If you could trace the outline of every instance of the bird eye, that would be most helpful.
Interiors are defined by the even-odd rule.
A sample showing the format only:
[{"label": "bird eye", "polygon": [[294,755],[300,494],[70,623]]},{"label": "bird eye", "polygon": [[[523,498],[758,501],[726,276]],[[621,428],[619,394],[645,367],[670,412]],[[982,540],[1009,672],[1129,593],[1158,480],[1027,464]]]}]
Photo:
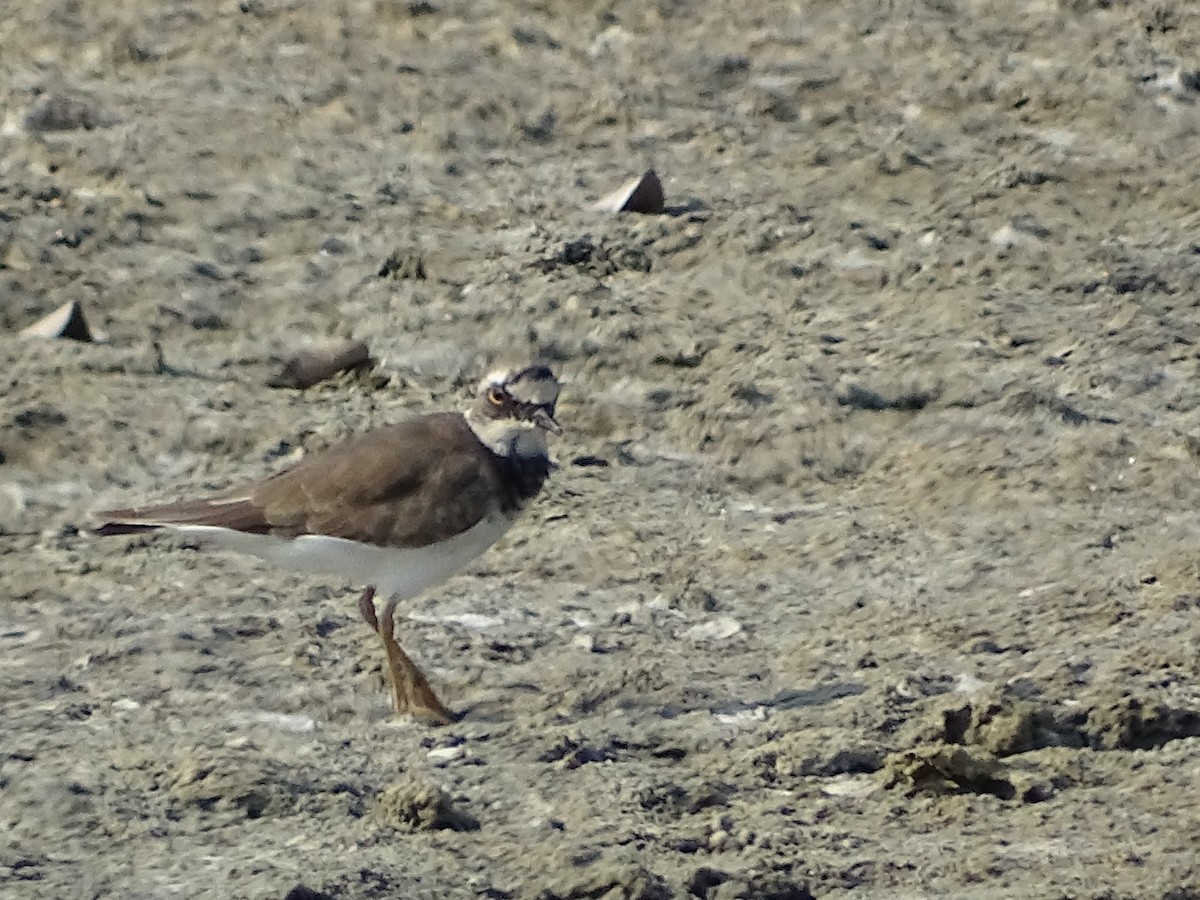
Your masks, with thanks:
[{"label": "bird eye", "polygon": [[498,387],[491,387],[487,394],[487,398],[490,403],[498,406],[503,404],[505,400],[505,393]]}]

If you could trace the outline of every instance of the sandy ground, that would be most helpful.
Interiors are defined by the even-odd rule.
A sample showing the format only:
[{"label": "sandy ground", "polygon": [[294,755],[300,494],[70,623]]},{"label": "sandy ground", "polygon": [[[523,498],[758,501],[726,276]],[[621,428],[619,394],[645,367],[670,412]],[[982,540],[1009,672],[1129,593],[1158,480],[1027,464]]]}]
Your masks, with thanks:
[{"label": "sandy ground", "polygon": [[[1200,478],[1199,12],[1188,4],[1136,0],[500,3],[489,0],[179,2],[58,0],[7,7],[0,23],[0,890],[3,898],[758,898],[855,897],[1200,898]],[[260,475],[350,432],[457,403],[494,358],[545,355],[563,374],[561,470],[521,524],[466,573],[411,604],[403,638],[463,720],[445,729],[392,719],[375,640],[355,615],[355,586],[286,574],[167,539],[96,539],[85,530],[95,508],[171,498]],[[377,364],[303,392],[266,386],[291,349],[332,334],[366,339]],[[664,177],[668,215],[614,217],[587,204],[651,165]],[[79,300],[107,343],[19,340],[17,331],[66,301]]]}]

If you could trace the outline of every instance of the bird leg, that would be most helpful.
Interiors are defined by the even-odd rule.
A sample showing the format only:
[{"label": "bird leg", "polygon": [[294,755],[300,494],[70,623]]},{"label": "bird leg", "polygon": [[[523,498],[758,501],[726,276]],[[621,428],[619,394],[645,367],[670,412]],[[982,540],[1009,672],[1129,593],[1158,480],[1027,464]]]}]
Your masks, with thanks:
[{"label": "bird leg", "polygon": [[359,609],[366,622],[382,639],[386,653],[394,707],[397,714],[409,713],[422,716],[441,724],[451,724],[456,717],[442,704],[433,691],[425,675],[403,650],[394,636],[395,610],[401,598],[398,594],[391,597],[386,604],[382,620],[377,615],[374,602],[375,586],[368,586],[359,598]]}]

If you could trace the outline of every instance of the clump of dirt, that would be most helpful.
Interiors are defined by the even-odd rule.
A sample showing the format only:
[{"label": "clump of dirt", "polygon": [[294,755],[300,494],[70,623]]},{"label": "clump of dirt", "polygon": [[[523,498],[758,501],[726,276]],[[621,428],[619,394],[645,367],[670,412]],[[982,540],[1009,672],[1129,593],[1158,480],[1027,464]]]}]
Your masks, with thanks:
[{"label": "clump of dirt", "polygon": [[610,898],[624,900],[672,900],[676,895],[662,877],[642,863],[630,860],[626,854],[614,853],[601,853],[575,858],[558,870],[557,884],[532,894],[539,900],[590,900],[594,898]]},{"label": "clump of dirt", "polygon": [[284,896],[284,900],[334,900],[333,895],[320,890],[313,889],[303,884],[299,884],[294,887]]},{"label": "clump of dirt", "polygon": [[1115,699],[1099,698],[1089,704],[1053,705],[1043,702],[1002,697],[965,702],[941,711],[940,738],[948,743],[978,747],[1000,758],[1050,747],[1089,748],[1095,750],[1135,750],[1159,747],[1171,741],[1200,736],[1200,711],[1128,696]]},{"label": "clump of dirt", "polygon": [[652,269],[653,259],[645,246],[618,238],[595,238],[587,234],[579,237],[551,243],[550,248],[541,251],[533,266],[545,275],[568,267],[580,272],[600,278],[625,270],[647,273]]},{"label": "clump of dirt", "polygon": [[941,738],[949,744],[970,745],[1000,758],[1052,746],[1085,746],[1083,738],[1078,729],[1086,714],[1077,712],[1066,714],[1061,710],[1053,710],[1033,702],[1004,698],[966,702],[941,711]]},{"label": "clump of dirt", "polygon": [[883,767],[883,781],[886,788],[903,788],[909,796],[924,792],[989,794],[1006,801],[1038,802],[1046,800],[1064,783],[1062,779],[1045,779],[1037,772],[1007,764],[991,754],[977,748],[940,744],[930,744],[889,755]]},{"label": "clump of dirt", "polygon": [[1166,703],[1132,697],[1123,697],[1091,708],[1088,713],[1087,732],[1091,748],[1107,750],[1146,750],[1160,747],[1171,741],[1200,736],[1200,710],[1174,707]]},{"label": "clump of dirt", "polygon": [[200,754],[184,758],[172,770],[165,780],[165,792],[179,807],[193,807],[204,812],[238,812],[251,819],[288,814],[295,809],[301,797],[315,792],[315,787],[295,781],[295,771],[260,759],[226,754]]},{"label": "clump of dirt", "polygon": [[439,830],[460,831],[474,831],[479,829],[480,823],[476,818],[457,807],[450,797],[437,786],[428,782],[412,779],[390,785],[380,792],[376,802],[377,815],[382,821],[398,830],[414,832]]},{"label": "clump of dirt", "polygon": [[788,734],[767,742],[755,750],[751,764],[767,782],[772,783],[807,777],[830,777],[847,774],[863,774],[874,773],[883,767],[887,749],[880,744],[868,742],[844,743],[838,734],[827,732],[809,735]]},{"label": "clump of dirt", "polygon": [[732,786],[724,783],[704,781],[688,786],[669,781],[640,789],[636,794],[636,799],[641,808],[654,817],[666,821],[677,820],[681,815],[695,814],[707,809],[727,806],[734,790]]},{"label": "clump of dirt", "polygon": [[318,889],[303,883],[298,884],[285,894],[284,900],[364,900],[388,900],[400,896],[426,896],[412,893],[412,886],[408,881],[400,879],[370,867],[361,867],[324,884]]},{"label": "clump of dirt", "polygon": [[694,871],[685,884],[686,895],[704,900],[814,900],[814,895],[805,884],[796,882],[779,875],[758,875],[743,873],[733,873],[709,866],[700,866]]}]

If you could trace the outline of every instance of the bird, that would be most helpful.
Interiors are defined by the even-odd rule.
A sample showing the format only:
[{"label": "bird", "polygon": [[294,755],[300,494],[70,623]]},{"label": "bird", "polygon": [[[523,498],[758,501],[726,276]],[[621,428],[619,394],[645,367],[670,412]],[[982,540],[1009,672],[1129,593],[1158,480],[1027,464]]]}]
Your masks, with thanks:
[{"label": "bird", "polygon": [[[549,456],[548,436],[563,433],[554,415],[561,385],[548,365],[538,362],[490,372],[465,410],[433,413],[378,428],[312,454],[270,477],[197,499],[97,512],[94,533],[102,537],[165,530],[220,548],[255,556],[289,571],[341,577],[366,586],[358,600],[359,613],[383,643],[395,711],[447,725],[456,720],[394,635],[397,605],[448,579],[501,538],[540,491],[555,467]],[[386,601],[381,616],[377,609],[377,597]]]}]

